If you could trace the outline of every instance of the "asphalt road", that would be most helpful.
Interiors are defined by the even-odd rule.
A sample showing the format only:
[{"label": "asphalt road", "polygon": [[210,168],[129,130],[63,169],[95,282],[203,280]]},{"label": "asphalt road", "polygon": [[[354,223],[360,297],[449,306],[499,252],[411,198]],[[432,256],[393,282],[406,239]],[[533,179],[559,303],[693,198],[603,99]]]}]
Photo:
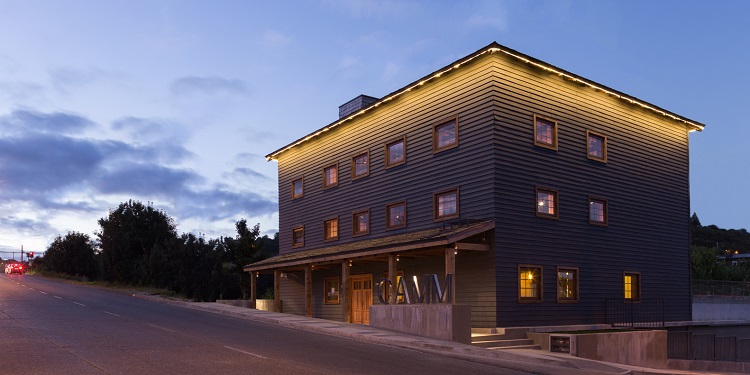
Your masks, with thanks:
[{"label": "asphalt road", "polygon": [[127,293],[103,288],[75,285],[32,275],[0,275],[0,374],[278,374],[526,374],[513,370],[429,353],[372,344],[344,338],[318,334],[136,298]]}]

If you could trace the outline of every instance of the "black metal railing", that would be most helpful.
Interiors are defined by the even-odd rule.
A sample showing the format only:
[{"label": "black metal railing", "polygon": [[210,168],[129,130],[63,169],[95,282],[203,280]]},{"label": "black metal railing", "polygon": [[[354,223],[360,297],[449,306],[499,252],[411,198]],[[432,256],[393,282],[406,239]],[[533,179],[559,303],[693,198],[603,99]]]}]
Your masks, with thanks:
[{"label": "black metal railing", "polygon": [[710,361],[723,361],[750,362],[750,339],[738,339],[734,336],[717,336],[714,334],[695,334],[689,331],[676,331],[674,332],[668,332],[668,358],[675,359],[701,360]]},{"label": "black metal railing", "polygon": [[606,323],[614,327],[641,328],[664,328],[664,302],[663,298],[642,298],[637,300],[620,298],[618,299],[606,299]]}]

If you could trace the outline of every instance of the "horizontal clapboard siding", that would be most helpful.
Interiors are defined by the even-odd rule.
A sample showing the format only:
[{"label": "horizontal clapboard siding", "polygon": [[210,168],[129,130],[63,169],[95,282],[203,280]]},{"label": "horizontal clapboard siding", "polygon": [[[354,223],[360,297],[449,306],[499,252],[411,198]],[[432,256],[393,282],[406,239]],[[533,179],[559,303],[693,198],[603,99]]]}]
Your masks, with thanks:
[{"label": "horizontal clapboard siding", "polygon": [[[688,135],[686,125],[499,54],[489,54],[404,95],[319,137],[287,150],[279,156],[280,253],[313,249],[437,226],[433,218],[433,192],[460,187],[460,213],[462,217],[496,219],[491,252],[459,252],[456,259],[456,302],[472,305],[472,326],[477,327],[603,323],[605,299],[623,297],[623,271],[640,272],[642,298],[665,297],[666,320],[690,320],[688,219],[689,215]],[[530,304],[518,302],[518,264],[543,266],[543,302]],[[432,153],[432,125],[453,115],[459,118],[459,147],[447,151]],[[323,305],[323,277],[341,275],[338,267],[313,271],[313,316],[341,320],[341,305]],[[556,267],[575,267],[579,271],[580,297],[577,303],[558,303],[556,296]],[[558,151],[533,146],[533,114],[558,121]],[[444,261],[441,256],[402,259],[397,266],[408,277],[434,272],[444,278]],[[559,219],[551,220],[535,216],[535,187],[551,188],[559,192]],[[304,314],[302,274],[292,274],[281,283],[285,309]],[[407,201],[407,228],[390,231],[385,230],[386,204],[401,201]],[[607,136],[607,164],[591,160],[586,157],[586,130]],[[385,169],[385,143],[406,136],[406,164]],[[588,224],[588,197],[607,199],[609,225],[604,227]],[[350,274],[371,273],[374,286],[387,270],[387,262],[354,263]],[[369,149],[370,176],[351,180],[351,158]],[[370,235],[352,237],[352,213],[370,210]],[[322,168],[338,163],[339,186],[322,190]],[[323,242],[323,221],[333,217],[339,217],[339,241]],[[305,247],[291,248],[292,227],[305,227]],[[304,198],[291,200],[291,181],[304,176]],[[379,304],[375,287],[372,303]]]},{"label": "horizontal clapboard siding", "polygon": [[[497,83],[490,59],[463,69],[462,74],[446,75],[440,85],[427,85],[397,99],[383,108],[352,123],[335,128],[322,137],[286,151],[279,159],[280,253],[304,250],[432,227],[436,225],[433,219],[433,193],[452,188],[460,188],[459,204],[461,217],[487,218],[492,216],[492,205],[487,199],[492,193],[491,137],[486,136],[493,126],[492,103],[487,99]],[[433,154],[432,143],[433,124],[453,116],[459,116],[459,147]],[[407,202],[407,228],[386,232],[386,205],[402,200]],[[406,164],[385,169],[385,143],[402,136],[406,136]],[[367,177],[351,180],[351,158],[364,150],[370,150],[370,171]],[[352,213],[369,209],[371,228],[369,236],[352,237]],[[339,165],[339,186],[322,190],[322,169],[335,163]],[[332,217],[339,217],[339,241],[325,242],[323,238],[323,221]],[[305,227],[305,247],[291,248],[292,227]],[[304,176],[304,197],[291,200],[291,183],[300,176]]]},{"label": "horizontal clapboard siding", "polygon": [[[504,79],[494,97],[499,107],[495,113],[495,178],[497,273],[497,320],[499,326],[524,326],[562,324],[600,323],[605,320],[605,298],[623,298],[623,271],[641,272],[642,298],[664,297],[666,320],[690,320],[688,226],[689,206],[687,130],[684,125],[627,103],[523,64],[501,58],[500,71]],[[543,302],[531,304],[518,302],[518,264],[543,266]],[[556,267],[577,267],[579,271],[580,301],[574,304],[558,303],[556,295]],[[533,117],[534,113],[558,121],[558,151],[533,146]],[[535,214],[535,189],[538,185],[559,191],[559,220],[539,219]],[[608,160],[606,164],[586,159],[586,134],[588,130],[607,136]],[[609,226],[601,227],[588,224],[588,202],[589,196],[608,199]]]}]

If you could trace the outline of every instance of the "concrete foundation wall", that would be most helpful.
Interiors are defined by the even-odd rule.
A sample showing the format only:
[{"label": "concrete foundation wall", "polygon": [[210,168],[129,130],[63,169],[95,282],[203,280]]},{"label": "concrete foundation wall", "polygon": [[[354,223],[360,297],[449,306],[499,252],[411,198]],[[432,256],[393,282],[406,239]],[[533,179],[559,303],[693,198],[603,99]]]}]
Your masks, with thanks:
[{"label": "concrete foundation wall", "polygon": [[[646,331],[612,332],[576,335],[575,350],[571,348],[571,354],[580,357],[602,361],[654,368],[667,368],[667,331],[659,330]],[[571,346],[573,345],[573,340],[571,340]]]},{"label": "concrete foundation wall", "polygon": [[401,304],[399,305],[373,305],[370,309],[370,325],[374,327],[423,336],[454,341],[467,344],[471,343],[471,305],[429,304],[415,304],[409,305]]},{"label": "concrete foundation wall", "polygon": [[702,296],[699,298],[696,296],[692,305],[692,313],[693,321],[739,320],[745,320],[750,321],[750,300],[743,303],[738,303],[730,297],[725,297],[717,296],[712,298],[708,296]]},{"label": "concrete foundation wall", "polygon": [[[257,299],[256,302],[256,309],[260,310],[269,311],[273,311],[273,299]],[[215,302],[229,305],[250,308],[250,300],[218,300]]]}]

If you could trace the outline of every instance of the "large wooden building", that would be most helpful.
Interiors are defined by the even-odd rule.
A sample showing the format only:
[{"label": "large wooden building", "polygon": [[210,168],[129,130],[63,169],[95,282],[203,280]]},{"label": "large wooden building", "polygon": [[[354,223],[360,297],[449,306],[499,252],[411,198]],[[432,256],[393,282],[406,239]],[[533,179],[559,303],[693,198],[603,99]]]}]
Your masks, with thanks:
[{"label": "large wooden building", "polygon": [[378,303],[378,282],[383,278],[422,278],[424,274],[453,275],[453,302],[470,305],[472,327],[500,327],[605,323],[605,299],[663,298],[666,321],[690,320],[689,193],[689,132],[702,130],[704,125],[493,42],[485,47],[382,98],[362,96],[340,107],[340,118],[266,156],[278,162],[280,255],[245,267],[250,274],[275,273],[276,309],[290,313],[367,324],[369,305]]}]

